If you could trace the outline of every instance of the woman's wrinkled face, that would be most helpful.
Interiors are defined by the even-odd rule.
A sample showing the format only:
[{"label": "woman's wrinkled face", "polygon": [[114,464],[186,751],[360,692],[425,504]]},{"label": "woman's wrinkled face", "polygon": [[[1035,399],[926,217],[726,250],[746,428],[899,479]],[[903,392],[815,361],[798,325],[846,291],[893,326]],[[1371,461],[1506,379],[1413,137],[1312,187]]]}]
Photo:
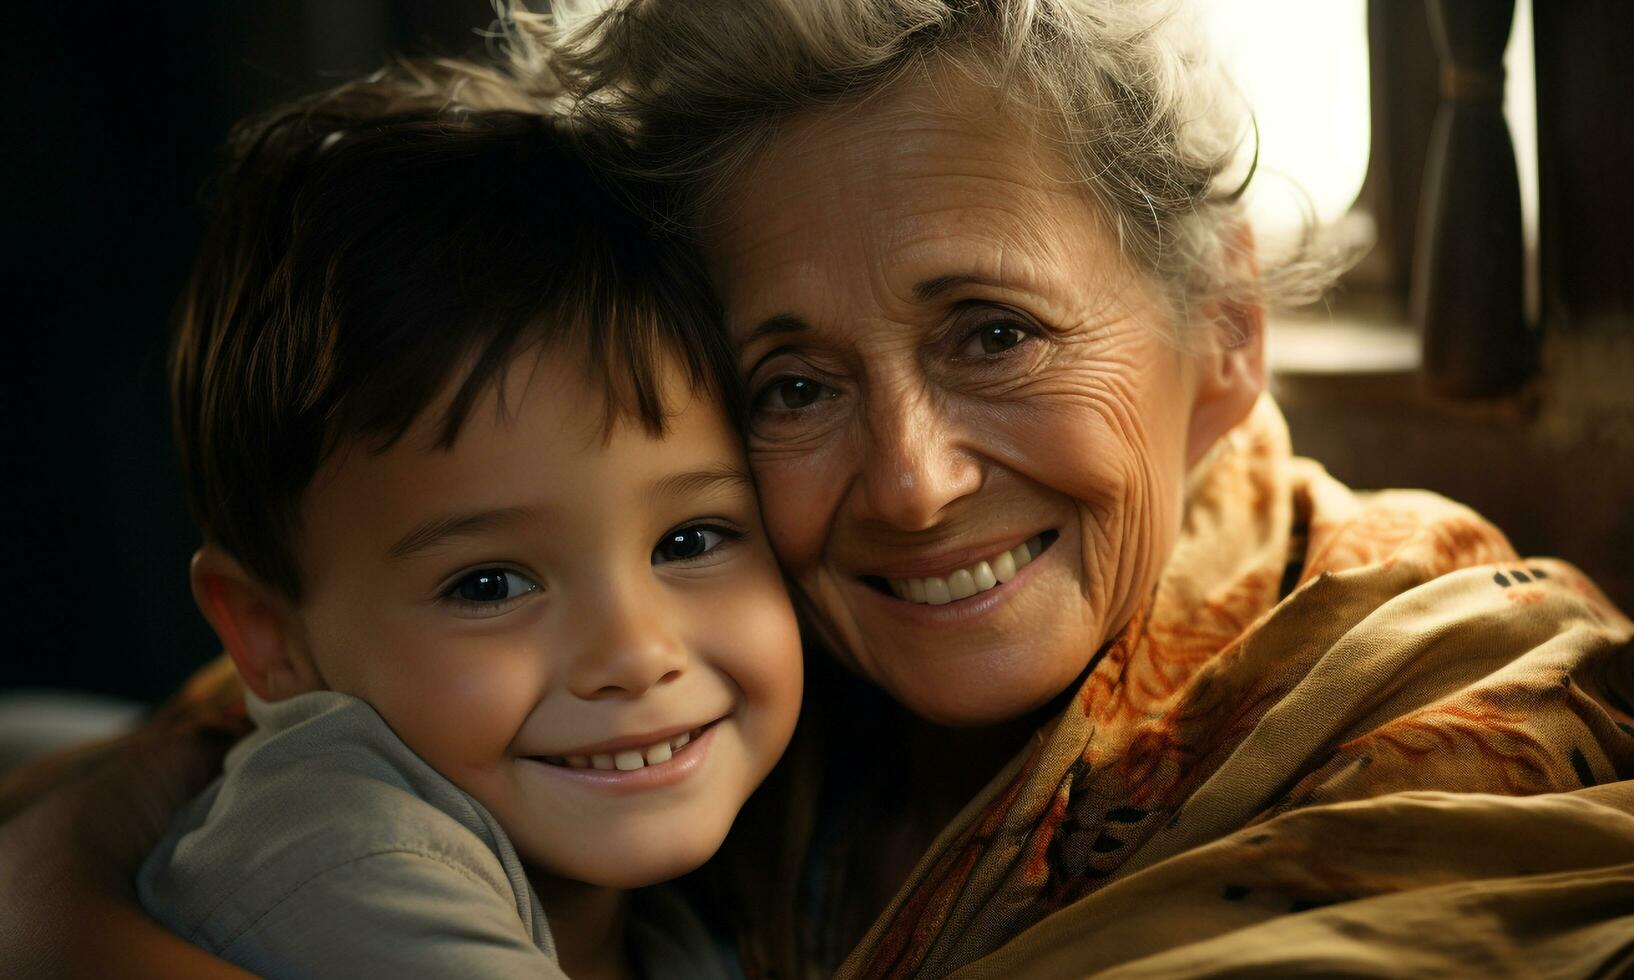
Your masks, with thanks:
[{"label": "woman's wrinkled face", "polygon": [[922,717],[945,724],[978,725],[1014,718],[1061,693],[1150,592],[1179,527],[1185,468],[1219,433],[1196,426],[1199,360],[1163,341],[1164,316],[1153,288],[1127,266],[1097,210],[1047,143],[1018,121],[966,108],[992,98],[921,84],[906,84],[884,99],[794,120],[709,215],[718,232],[709,258],[725,298],[751,400],[750,456],[772,545],[835,653]]}]

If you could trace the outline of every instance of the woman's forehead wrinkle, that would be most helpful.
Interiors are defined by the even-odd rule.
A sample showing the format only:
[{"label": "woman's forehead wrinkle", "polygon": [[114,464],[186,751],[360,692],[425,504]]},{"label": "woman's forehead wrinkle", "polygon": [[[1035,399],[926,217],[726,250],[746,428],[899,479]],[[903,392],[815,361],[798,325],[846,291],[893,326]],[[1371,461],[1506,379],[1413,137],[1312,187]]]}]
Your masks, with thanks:
[{"label": "woman's forehead wrinkle", "polygon": [[818,258],[827,248],[813,237],[817,234],[799,208],[799,188],[784,182],[764,179],[744,190],[745,207],[739,208],[711,250],[711,261],[727,301],[729,326],[734,336],[742,339],[768,317],[787,316],[813,322],[826,311],[813,309],[811,304],[827,294],[828,273]]},{"label": "woman's forehead wrinkle", "polygon": [[[989,134],[976,134],[955,125],[922,132],[923,143],[912,152],[892,156],[888,144],[881,147],[883,178],[875,183],[882,199],[876,225],[884,232],[874,241],[889,253],[898,273],[914,280],[898,291],[931,275],[956,275],[974,272],[993,277],[1005,275],[1004,265],[1030,269],[1054,257],[1060,246],[1061,215],[1083,205],[1073,192],[1040,178],[1026,153]],[[1006,256],[1027,256],[1029,261],[1015,263]]]},{"label": "woman's forehead wrinkle", "polygon": [[869,113],[826,112],[795,120],[749,169],[735,193],[740,204],[727,215],[723,270],[733,333],[742,339],[769,316],[789,315],[807,322],[816,334],[839,330],[855,341],[895,324],[916,324],[947,306],[945,296],[925,296],[919,286],[930,279],[962,276],[990,282],[1041,305],[1035,312],[1058,322],[1083,317],[1117,284],[1110,270],[1122,260],[1103,230],[1093,204],[1078,186],[1063,178],[1067,162],[1015,118],[927,104],[907,97],[872,103]]}]

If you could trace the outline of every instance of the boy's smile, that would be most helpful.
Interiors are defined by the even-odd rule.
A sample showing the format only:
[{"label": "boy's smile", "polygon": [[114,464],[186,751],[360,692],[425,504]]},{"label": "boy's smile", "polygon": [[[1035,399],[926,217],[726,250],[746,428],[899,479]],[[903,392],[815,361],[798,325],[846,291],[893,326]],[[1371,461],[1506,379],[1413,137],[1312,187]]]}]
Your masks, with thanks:
[{"label": "boy's smile", "polygon": [[[538,770],[545,779],[563,779],[607,793],[639,792],[643,790],[673,785],[689,778],[703,766],[714,740],[717,724],[713,723],[651,743],[642,748],[618,749],[564,757],[530,757],[542,767]],[[639,740],[625,739],[622,744],[636,744]]]},{"label": "boy's smile", "polygon": [[386,452],[343,446],[305,493],[297,553],[309,587],[298,611],[302,644],[325,685],[368,700],[408,746],[493,813],[529,864],[542,872],[602,886],[636,887],[685,873],[713,854],[745,799],[769,771],[793,731],[801,685],[797,632],[782,582],[764,538],[739,441],[716,402],[690,394],[676,370],[665,372],[669,430],[660,437],[621,417],[604,429],[604,389],[584,378],[571,353],[521,354],[471,415],[450,449],[435,447],[441,406],[435,406]]}]

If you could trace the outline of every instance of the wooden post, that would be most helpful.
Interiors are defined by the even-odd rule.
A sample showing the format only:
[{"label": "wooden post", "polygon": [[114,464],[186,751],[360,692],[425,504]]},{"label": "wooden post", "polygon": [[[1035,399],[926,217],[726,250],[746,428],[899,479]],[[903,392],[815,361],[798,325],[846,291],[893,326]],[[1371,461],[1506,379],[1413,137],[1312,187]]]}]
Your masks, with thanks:
[{"label": "wooden post", "polygon": [[1630,121],[1630,93],[1634,93],[1634,62],[1625,48],[1634,35],[1634,5],[1622,0],[1540,0],[1534,10],[1539,148],[1540,252],[1544,327],[1553,337],[1594,333],[1634,338],[1634,247],[1629,242],[1634,223],[1634,126]]},{"label": "wooden post", "polygon": [[1357,204],[1371,215],[1377,232],[1374,246],[1345,277],[1346,285],[1387,297],[1393,316],[1406,317],[1420,204],[1431,132],[1439,106],[1439,57],[1427,31],[1423,0],[1369,0],[1367,8],[1371,146],[1366,177]]},{"label": "wooden post", "polygon": [[1428,0],[1429,22],[1441,62],[1441,99],[1425,173],[1411,295],[1412,316],[1422,332],[1425,373],[1433,391],[1460,397],[1494,396],[1514,390],[1531,375],[1536,359],[1536,337],[1524,319],[1523,251],[1518,180],[1511,137],[1502,110],[1504,75],[1503,61],[1515,0]]}]

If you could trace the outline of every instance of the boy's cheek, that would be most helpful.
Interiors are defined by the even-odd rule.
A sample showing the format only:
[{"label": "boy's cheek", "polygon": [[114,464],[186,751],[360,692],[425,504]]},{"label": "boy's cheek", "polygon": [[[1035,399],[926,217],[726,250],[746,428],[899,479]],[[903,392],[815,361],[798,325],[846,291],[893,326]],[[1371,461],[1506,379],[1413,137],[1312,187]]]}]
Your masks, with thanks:
[{"label": "boy's cheek", "polygon": [[702,649],[716,651],[712,666],[728,675],[742,692],[748,709],[765,727],[764,735],[780,744],[772,747],[779,751],[792,728],[799,709],[803,676],[798,630],[791,603],[773,565],[770,573],[748,577],[739,587],[702,597],[697,604],[704,639],[697,645]]},{"label": "boy's cheek", "polygon": [[353,693],[369,701],[386,722],[411,749],[451,777],[456,769],[489,769],[502,761],[515,737],[541,696],[547,662],[542,652],[528,652],[521,638],[483,637],[479,643],[468,637],[429,637],[422,633],[412,642],[405,636],[393,648],[379,648],[376,664]]}]

